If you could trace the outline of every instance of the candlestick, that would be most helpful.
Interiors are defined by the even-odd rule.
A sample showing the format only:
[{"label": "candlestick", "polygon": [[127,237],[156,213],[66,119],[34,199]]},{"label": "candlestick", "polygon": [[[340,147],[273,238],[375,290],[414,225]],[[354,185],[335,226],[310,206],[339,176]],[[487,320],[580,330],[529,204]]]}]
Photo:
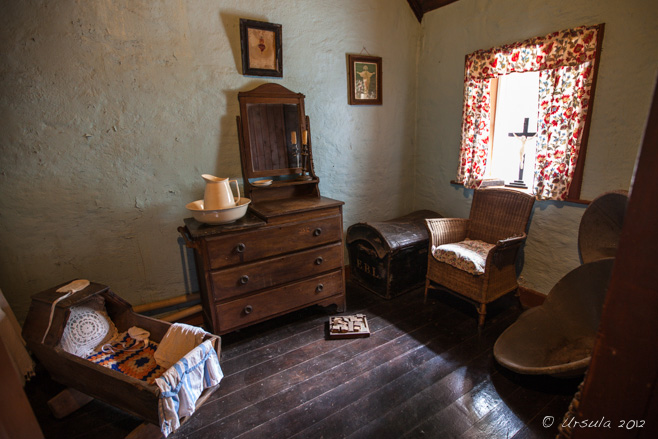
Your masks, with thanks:
[{"label": "candlestick", "polygon": [[302,157],[302,164],[301,175],[296,179],[299,180],[305,181],[310,179],[311,181],[312,177],[306,173],[308,169],[309,157],[308,145],[302,145],[301,153]]},{"label": "candlestick", "polygon": [[308,132],[307,130],[303,130],[302,135],[302,143],[303,145],[307,145],[308,137]]},{"label": "candlestick", "polygon": [[297,144],[297,140],[296,131],[292,131],[291,134],[291,143],[293,144]]}]

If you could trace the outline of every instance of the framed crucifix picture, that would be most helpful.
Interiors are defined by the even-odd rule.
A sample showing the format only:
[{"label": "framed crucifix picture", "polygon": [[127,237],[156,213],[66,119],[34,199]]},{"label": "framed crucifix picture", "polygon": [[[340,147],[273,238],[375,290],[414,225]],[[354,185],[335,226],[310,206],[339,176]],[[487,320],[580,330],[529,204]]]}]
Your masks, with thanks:
[{"label": "framed crucifix picture", "polygon": [[348,55],[349,73],[349,90],[348,103],[351,105],[382,105],[382,57],[355,55]]},{"label": "framed crucifix picture", "polygon": [[242,56],[242,74],[248,76],[262,76],[283,77],[282,58],[282,25],[245,19],[240,19],[241,50]]}]

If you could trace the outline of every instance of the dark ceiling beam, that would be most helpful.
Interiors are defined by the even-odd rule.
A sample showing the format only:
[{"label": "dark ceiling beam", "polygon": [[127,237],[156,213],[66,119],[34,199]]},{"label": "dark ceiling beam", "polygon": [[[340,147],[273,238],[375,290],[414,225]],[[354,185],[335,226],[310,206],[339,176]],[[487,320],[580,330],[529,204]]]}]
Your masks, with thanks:
[{"label": "dark ceiling beam", "polygon": [[419,22],[420,23],[422,19],[423,14],[422,7],[420,4],[420,0],[407,0],[409,5]]},{"label": "dark ceiling beam", "polygon": [[419,22],[421,22],[423,15],[428,12],[439,8],[447,5],[458,0],[407,0],[412,10],[417,18]]}]

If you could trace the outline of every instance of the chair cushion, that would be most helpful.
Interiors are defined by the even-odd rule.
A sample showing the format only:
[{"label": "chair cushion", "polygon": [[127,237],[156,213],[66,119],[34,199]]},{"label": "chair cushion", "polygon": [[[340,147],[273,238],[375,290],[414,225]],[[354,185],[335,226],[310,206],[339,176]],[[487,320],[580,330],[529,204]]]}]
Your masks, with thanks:
[{"label": "chair cushion", "polygon": [[455,243],[441,245],[433,249],[432,253],[435,259],[440,262],[446,263],[456,268],[467,272],[474,275],[482,275],[485,270],[485,265],[487,256],[490,250],[495,247],[495,244],[490,244],[486,242],[478,240],[468,240]]}]

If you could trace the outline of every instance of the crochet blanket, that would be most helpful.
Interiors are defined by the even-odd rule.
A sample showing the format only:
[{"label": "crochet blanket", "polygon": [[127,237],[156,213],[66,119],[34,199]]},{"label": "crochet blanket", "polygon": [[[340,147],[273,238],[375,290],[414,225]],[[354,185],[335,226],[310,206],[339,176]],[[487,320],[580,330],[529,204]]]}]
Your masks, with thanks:
[{"label": "crochet blanket", "polygon": [[118,339],[110,342],[111,348],[97,351],[90,355],[86,359],[95,363],[151,384],[166,371],[165,369],[157,364],[154,358],[154,354],[159,345],[155,342],[149,340],[148,345],[144,346],[143,342],[138,342],[129,336],[127,331],[118,335]]}]

